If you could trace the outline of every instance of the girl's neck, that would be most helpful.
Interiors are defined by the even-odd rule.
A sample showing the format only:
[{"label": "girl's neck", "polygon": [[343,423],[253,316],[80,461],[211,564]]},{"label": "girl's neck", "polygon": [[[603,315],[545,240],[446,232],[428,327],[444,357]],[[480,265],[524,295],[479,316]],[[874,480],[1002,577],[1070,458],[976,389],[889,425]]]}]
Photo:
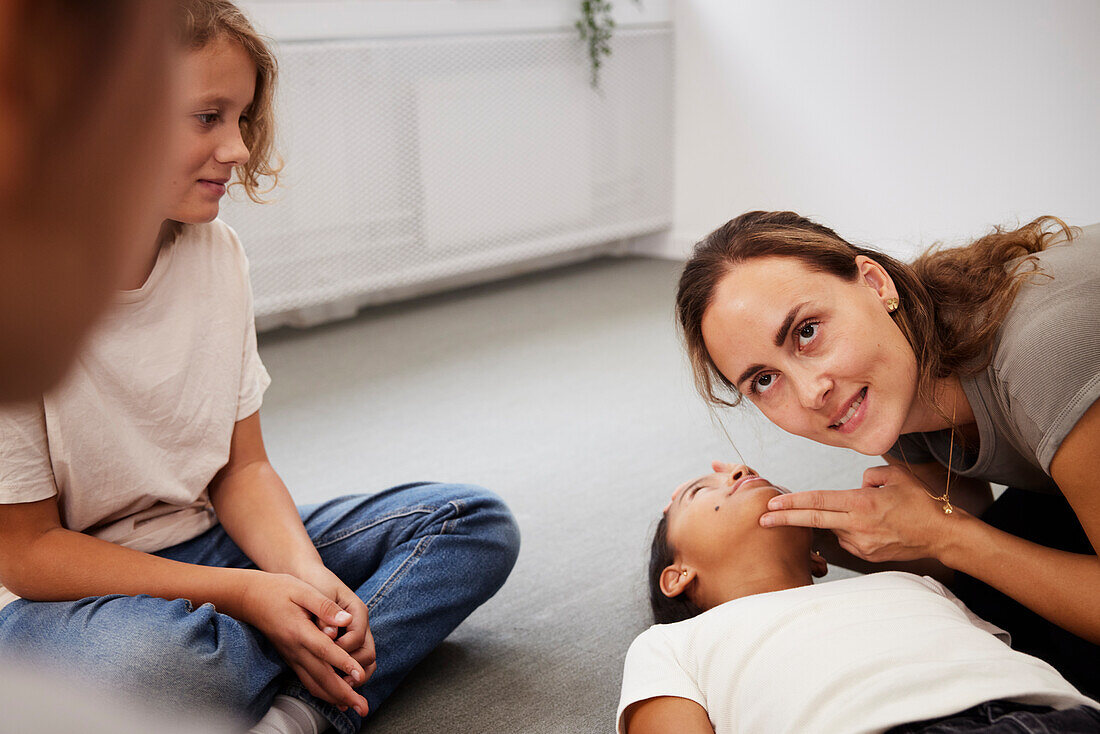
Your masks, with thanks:
[{"label": "girl's neck", "polygon": [[128,269],[129,274],[121,285],[123,290],[139,290],[146,283],[156,264],[161,248],[167,241],[172,222],[168,219],[160,224],[157,232],[152,236],[146,237],[142,246],[136,247],[133,254],[134,260],[133,265]]},{"label": "girl's neck", "polygon": [[709,573],[705,582],[700,584],[700,601],[708,608],[742,597],[811,585],[813,580],[809,567],[808,554],[785,557],[769,557],[754,553],[746,553],[744,557],[756,559],[750,566],[740,566],[734,564],[727,568],[715,569]]}]

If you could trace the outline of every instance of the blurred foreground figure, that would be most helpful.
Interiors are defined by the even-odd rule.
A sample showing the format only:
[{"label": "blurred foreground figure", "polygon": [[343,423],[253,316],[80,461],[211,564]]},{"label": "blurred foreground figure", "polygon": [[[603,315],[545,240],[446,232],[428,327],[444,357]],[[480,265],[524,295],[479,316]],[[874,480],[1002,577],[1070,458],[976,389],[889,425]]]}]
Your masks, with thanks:
[{"label": "blurred foreground figure", "polygon": [[[168,74],[176,47],[168,42],[172,3],[163,0],[0,0],[0,403],[38,395],[61,377],[100,312],[109,304],[112,291],[142,265],[134,247],[157,233],[163,184],[158,179],[173,85]],[[0,663],[0,733],[108,732],[130,734],[154,731],[232,731],[222,722],[181,718],[172,724],[156,719],[137,702],[118,699],[122,692],[102,691],[61,671],[47,670],[44,663],[4,659]]]},{"label": "blurred foreground figure", "polygon": [[168,73],[176,48],[169,40],[171,2],[161,0],[0,0],[0,402],[36,396],[59,380],[98,315],[107,307],[113,288],[139,266],[131,250],[156,234],[159,221],[168,101],[173,86]]},{"label": "blurred foreground figure", "polygon": [[181,716],[168,720],[140,699],[125,696],[125,692],[106,690],[75,678],[58,669],[4,658],[0,675],[0,734],[153,734],[233,734],[244,730],[234,723],[196,711],[193,716]]}]

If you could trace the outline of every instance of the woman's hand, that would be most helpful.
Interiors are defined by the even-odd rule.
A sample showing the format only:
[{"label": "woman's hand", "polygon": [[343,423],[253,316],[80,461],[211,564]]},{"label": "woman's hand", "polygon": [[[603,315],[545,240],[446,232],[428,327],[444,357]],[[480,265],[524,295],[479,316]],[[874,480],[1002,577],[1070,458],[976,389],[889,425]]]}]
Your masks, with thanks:
[{"label": "woman's hand", "polygon": [[290,575],[256,571],[241,591],[241,617],[265,635],[311,694],[341,708],[353,707],[362,717],[367,714],[368,704],[365,698],[353,690],[353,685],[363,684],[368,675],[359,662],[321,630],[315,620],[334,629],[352,625],[355,617],[335,601],[305,581]]},{"label": "woman's hand", "polygon": [[833,530],[843,549],[862,559],[873,562],[913,560],[923,558],[936,558],[967,513],[956,506],[950,515],[943,513],[942,503],[931,498],[917,478],[904,468],[896,466],[879,466],[864,471],[862,488],[843,491],[806,491],[777,496],[769,501],[769,512],[761,516],[761,525],[768,527],[791,525]]},{"label": "woman's hand", "polygon": [[351,622],[341,625],[345,630],[341,636],[337,627],[319,617],[315,620],[317,627],[360,664],[365,672],[365,677],[359,681],[353,680],[351,676],[345,676],[345,681],[357,687],[367,680],[377,669],[374,642],[369,626],[368,609],[360,598],[337,576],[322,564],[318,562],[296,571],[294,575],[312,586],[329,599],[335,601],[337,605],[351,616]]}]

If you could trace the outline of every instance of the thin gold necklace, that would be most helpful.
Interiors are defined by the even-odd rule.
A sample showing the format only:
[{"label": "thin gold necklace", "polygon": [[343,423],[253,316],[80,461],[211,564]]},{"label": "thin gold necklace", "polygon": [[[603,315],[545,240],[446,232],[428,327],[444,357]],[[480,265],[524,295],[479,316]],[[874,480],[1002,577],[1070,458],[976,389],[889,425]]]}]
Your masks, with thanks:
[{"label": "thin gold necklace", "polygon": [[[945,487],[945,491],[942,495],[938,496],[932,493],[928,488],[924,481],[917,477],[927,495],[934,500],[943,502],[942,508],[945,515],[951,515],[954,511],[949,498],[954,439],[955,422],[957,402],[957,392],[956,394],[953,403],[949,449],[949,455],[947,469],[947,477]],[[899,442],[899,447],[906,465],[912,475],[916,477],[911,468],[905,454],[903,445]]]}]

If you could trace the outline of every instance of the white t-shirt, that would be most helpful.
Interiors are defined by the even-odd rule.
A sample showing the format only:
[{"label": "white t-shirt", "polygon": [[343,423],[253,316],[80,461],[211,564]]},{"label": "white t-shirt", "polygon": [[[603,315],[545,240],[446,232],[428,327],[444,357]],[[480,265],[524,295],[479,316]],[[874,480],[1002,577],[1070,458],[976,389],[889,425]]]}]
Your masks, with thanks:
[{"label": "white t-shirt", "polygon": [[[195,537],[216,524],[206,487],[228,458],[234,423],[257,412],[270,379],[258,356],[247,261],[236,233],[219,219],[211,223],[185,226],[175,243],[161,249],[151,275],[139,290],[117,293],[115,305],[97,327],[63,383],[39,401],[0,408],[0,504],[34,502],[57,495],[62,526],[141,551],[153,552]],[[18,598],[0,586],[0,607]]]},{"label": "white t-shirt", "polygon": [[1085,704],[1100,707],[1069,684],[1047,663],[1009,648],[1007,633],[970,613],[951,593],[933,579],[900,572],[879,573],[740,598],[679,623],[653,626],[636,638],[627,654],[617,720],[618,732],[625,733],[622,713],[630,704],[658,696],[677,696],[696,702],[706,709],[717,734],[806,734],[851,734],[883,731],[898,724],[954,714],[989,700],[1005,699],[1063,709]]}]

